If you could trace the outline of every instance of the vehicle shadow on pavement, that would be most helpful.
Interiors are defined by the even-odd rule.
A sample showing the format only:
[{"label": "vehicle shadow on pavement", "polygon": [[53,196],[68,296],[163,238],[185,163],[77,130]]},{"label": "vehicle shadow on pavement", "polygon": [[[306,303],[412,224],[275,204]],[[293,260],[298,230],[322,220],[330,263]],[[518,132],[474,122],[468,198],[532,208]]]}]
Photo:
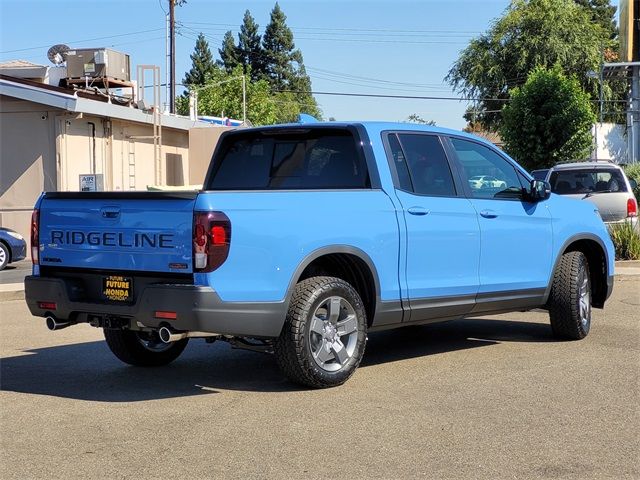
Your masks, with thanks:
[{"label": "vehicle shadow on pavement", "polygon": [[360,367],[380,364],[388,362],[460,350],[494,345],[505,342],[550,342],[557,341],[552,335],[550,326],[546,324],[507,320],[465,319],[403,328],[389,331],[370,334],[366,353]]},{"label": "vehicle shadow on pavement", "polygon": [[268,355],[231,349],[225,342],[207,344],[203,341],[192,340],[180,358],[169,365],[157,368],[142,368],[125,365],[114,357],[104,342],[100,341],[28,350],[24,355],[0,359],[0,390],[101,402],[133,402],[217,393],[218,389],[269,392],[284,392],[302,389],[287,381],[280,373],[274,360]]},{"label": "vehicle shadow on pavement", "polygon": [[[114,358],[103,341],[27,350],[20,356],[1,358],[0,363],[0,390],[101,402],[132,402],[183,397],[216,393],[220,390],[230,390],[264,392],[287,392],[305,389],[287,381],[279,371],[273,358],[267,355],[231,349],[226,343],[207,344],[202,341],[192,341],[179,359],[167,366],[159,368],[138,368],[125,365]],[[548,325],[524,322],[471,319],[402,329],[371,334],[362,367],[465,349],[494,345],[503,342],[545,342],[554,340]]]}]

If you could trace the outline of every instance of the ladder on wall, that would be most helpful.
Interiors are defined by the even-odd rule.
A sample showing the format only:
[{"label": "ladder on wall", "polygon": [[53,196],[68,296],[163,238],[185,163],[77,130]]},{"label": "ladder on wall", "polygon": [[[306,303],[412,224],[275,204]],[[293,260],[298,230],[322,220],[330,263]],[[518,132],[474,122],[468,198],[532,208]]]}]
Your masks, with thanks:
[{"label": "ladder on wall", "polygon": [[[143,108],[152,115],[153,127],[153,135],[149,136],[130,137],[133,138],[152,138],[154,147],[154,180],[156,185],[164,185],[165,181],[162,165],[162,123],[161,100],[160,77],[160,67],[155,65],[137,65],[138,96],[138,106]],[[150,97],[145,95],[145,76],[147,72],[152,72],[153,82],[150,88],[152,88],[152,100],[150,104],[145,100]]]}]

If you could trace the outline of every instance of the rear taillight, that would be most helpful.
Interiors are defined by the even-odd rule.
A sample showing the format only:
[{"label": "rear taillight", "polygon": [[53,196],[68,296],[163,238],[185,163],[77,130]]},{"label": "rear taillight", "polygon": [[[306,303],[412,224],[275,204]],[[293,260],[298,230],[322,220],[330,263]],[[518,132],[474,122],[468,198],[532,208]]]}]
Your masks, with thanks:
[{"label": "rear taillight", "polygon": [[39,264],[39,209],[34,209],[32,214],[30,234],[31,255],[34,266]]},{"label": "rear taillight", "polygon": [[194,217],[193,240],[193,259],[194,271],[200,273],[204,273],[213,271],[222,265],[228,256],[230,246],[231,234],[231,224],[229,219],[223,212],[195,212]]},{"label": "rear taillight", "polygon": [[627,201],[627,217],[635,217],[638,215],[637,206],[636,200],[633,198],[629,198]]}]

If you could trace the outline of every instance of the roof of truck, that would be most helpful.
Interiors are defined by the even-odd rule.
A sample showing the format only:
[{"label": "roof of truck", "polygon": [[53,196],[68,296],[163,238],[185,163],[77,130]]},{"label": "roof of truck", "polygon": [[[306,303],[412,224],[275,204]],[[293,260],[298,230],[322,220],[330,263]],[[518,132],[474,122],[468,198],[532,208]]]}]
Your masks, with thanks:
[{"label": "roof of truck", "polygon": [[[359,125],[363,126],[370,134],[379,134],[385,131],[411,131],[432,133],[446,135],[454,135],[469,138],[485,144],[495,146],[485,138],[462,131],[441,127],[421,124],[401,122],[367,121],[355,121],[325,122],[293,123],[256,127],[251,128],[247,130],[264,130],[322,128],[340,128],[351,127]],[[246,128],[241,131],[246,131]]]}]

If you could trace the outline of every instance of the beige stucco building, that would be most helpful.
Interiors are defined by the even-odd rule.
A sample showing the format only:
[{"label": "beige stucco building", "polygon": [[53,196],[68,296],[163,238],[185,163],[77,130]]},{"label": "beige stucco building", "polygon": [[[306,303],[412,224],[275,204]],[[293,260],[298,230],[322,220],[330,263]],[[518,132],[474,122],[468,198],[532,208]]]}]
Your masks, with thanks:
[{"label": "beige stucco building", "polygon": [[145,190],[152,185],[187,186],[201,184],[213,149],[223,129],[181,117],[161,115],[161,147],[157,156],[154,144],[154,124],[153,115],[136,108],[112,104],[105,98],[52,86],[30,80],[0,75],[0,225],[14,229],[28,238],[30,215],[35,202],[42,191],[80,191],[80,175],[97,174],[102,176],[104,190]]}]

